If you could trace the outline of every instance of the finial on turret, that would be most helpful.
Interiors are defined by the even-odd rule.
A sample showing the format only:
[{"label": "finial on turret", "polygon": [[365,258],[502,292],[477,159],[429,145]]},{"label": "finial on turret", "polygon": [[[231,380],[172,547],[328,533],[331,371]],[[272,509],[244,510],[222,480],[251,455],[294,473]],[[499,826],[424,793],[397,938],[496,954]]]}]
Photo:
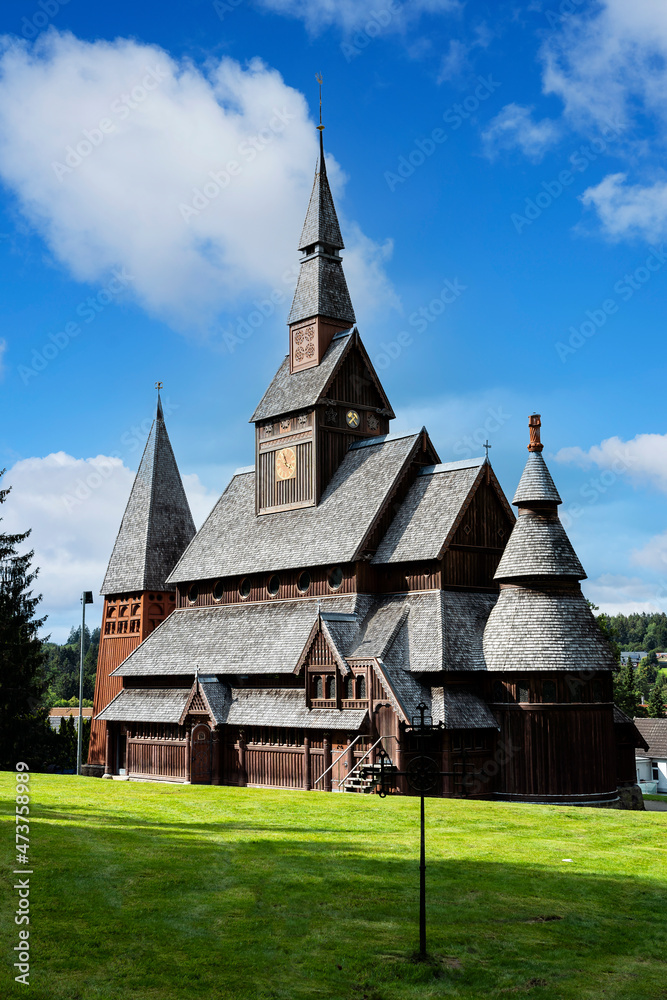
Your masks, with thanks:
[{"label": "finial on turret", "polygon": [[527,448],[530,452],[542,452],[543,446],[540,439],[541,415],[534,412],[529,419],[530,442]]}]

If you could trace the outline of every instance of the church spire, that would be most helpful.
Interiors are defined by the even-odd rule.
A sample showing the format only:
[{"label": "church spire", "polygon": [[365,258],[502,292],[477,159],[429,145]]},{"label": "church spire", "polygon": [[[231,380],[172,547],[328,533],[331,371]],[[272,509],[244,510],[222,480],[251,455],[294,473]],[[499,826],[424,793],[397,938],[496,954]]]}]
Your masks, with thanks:
[{"label": "church spire", "polygon": [[105,595],[154,590],[160,591],[172,589],[166,585],[166,579],[194,535],[195,527],[166,428],[159,390],[162,386],[158,382],[157,410],[115,543],[101,591]]},{"label": "church spire", "polygon": [[323,126],[319,126],[320,148],[313,186],[298,248],[302,253],[298,281],[288,321],[290,329],[290,371],[294,372],[319,365],[334,335],[355,325],[355,316],[344,275],[339,251],[345,249],[327,175],[323,143]]}]

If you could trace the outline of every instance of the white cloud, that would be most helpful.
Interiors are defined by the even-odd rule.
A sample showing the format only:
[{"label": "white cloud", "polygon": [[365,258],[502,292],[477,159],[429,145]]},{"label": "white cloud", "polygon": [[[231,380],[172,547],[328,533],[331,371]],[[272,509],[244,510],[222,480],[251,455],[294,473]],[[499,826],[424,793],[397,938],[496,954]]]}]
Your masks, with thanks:
[{"label": "white cloud", "polygon": [[616,477],[623,476],[636,483],[649,482],[667,494],[667,435],[653,434],[640,434],[629,441],[624,441],[617,436],[607,439],[585,451],[579,447],[560,448],[555,457],[558,461],[577,465],[585,469],[595,466],[606,471],[608,475]]},{"label": "white cloud", "polygon": [[[132,291],[144,308],[182,330],[210,327],[219,313],[271,288],[288,289],[293,279],[284,276],[297,257],[296,246],[311,187],[317,153],[316,136],[303,95],[285,83],[280,74],[255,58],[244,67],[226,57],[203,72],[185,60],[177,61],[156,46],[125,39],[88,42],[50,28],[33,45],[5,37],[0,56],[0,176],[16,196],[25,215],[46,240],[55,258],[79,281],[105,281],[114,267],[125,267],[132,276]],[[369,289],[355,283],[353,266],[349,285],[357,309],[363,314],[368,295],[373,302],[382,297],[388,283],[380,262],[387,244],[378,245],[342,220],[351,255],[366,262],[363,276],[378,279]]]},{"label": "white cloud", "polygon": [[562,31],[551,35],[543,48],[545,92],[558,95],[564,101],[566,116],[580,124],[600,123],[616,118],[631,120],[642,114],[651,114],[667,121],[667,6],[655,0],[636,0],[631,4],[624,0],[602,0],[593,16],[572,16],[565,21]]},{"label": "white cloud", "polygon": [[451,39],[449,45],[448,50],[442,58],[439,74],[437,80],[438,83],[446,82],[458,76],[469,67],[469,62],[468,58],[470,50],[468,46],[459,39]]},{"label": "white cloud", "polygon": [[[80,613],[79,595],[85,588],[93,591],[98,606],[97,596],[135,476],[120,458],[101,455],[85,459],[77,459],[63,452],[21,460],[4,474],[2,488],[13,487],[0,511],[3,531],[19,533],[31,528],[32,532],[26,545],[35,550],[34,565],[40,569],[34,592],[44,594],[38,613],[50,616],[45,626],[45,633],[51,632],[55,641],[63,641]],[[206,490],[195,475],[182,477],[195,521],[199,525],[217,498]],[[99,618],[99,608],[93,614]]]},{"label": "white cloud", "polygon": [[667,610],[667,592],[655,585],[640,578],[609,574],[603,574],[595,579],[582,582],[582,588],[586,597],[599,607],[600,611],[609,614],[653,613]]},{"label": "white cloud", "polygon": [[368,33],[371,38],[378,34],[377,27],[383,31],[401,31],[409,21],[418,19],[422,14],[433,14],[458,12],[463,8],[460,0],[389,0],[383,3],[376,0],[304,0],[258,0],[260,5],[274,12],[304,21],[310,32],[318,33],[330,27],[340,28],[344,33],[363,30],[370,25]]},{"label": "white cloud", "polygon": [[519,105],[513,102],[504,107],[492,121],[482,135],[487,156],[494,158],[500,150],[517,148],[533,162],[538,162],[547,150],[558,142],[562,133],[562,128],[559,123],[547,118],[537,121],[533,120],[532,115],[533,108]]},{"label": "white cloud", "polygon": [[649,539],[648,543],[641,548],[633,551],[631,555],[631,559],[633,563],[662,573],[667,576],[667,530]]},{"label": "white cloud", "polygon": [[581,197],[581,201],[587,206],[594,207],[607,234],[613,238],[641,236],[651,240],[661,239],[667,232],[667,182],[661,181],[646,185],[626,183],[626,175],[622,173],[608,175],[596,186],[588,188]]}]

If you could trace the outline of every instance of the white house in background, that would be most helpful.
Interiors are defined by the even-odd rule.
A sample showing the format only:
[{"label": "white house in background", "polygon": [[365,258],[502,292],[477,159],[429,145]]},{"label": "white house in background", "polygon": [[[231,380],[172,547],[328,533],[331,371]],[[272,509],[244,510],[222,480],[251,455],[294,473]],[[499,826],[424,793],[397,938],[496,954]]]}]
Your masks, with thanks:
[{"label": "white house in background", "polygon": [[667,792],[667,719],[634,718],[635,725],[648,744],[648,750],[636,749],[637,780],[641,787],[655,783],[655,791],[661,794]]}]

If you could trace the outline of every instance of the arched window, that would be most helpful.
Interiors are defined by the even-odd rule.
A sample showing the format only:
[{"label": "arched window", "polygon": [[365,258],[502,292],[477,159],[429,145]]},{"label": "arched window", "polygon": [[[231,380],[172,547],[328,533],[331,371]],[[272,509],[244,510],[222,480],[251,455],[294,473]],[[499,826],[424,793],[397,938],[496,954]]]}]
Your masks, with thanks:
[{"label": "arched window", "polygon": [[319,674],[313,677],[313,697],[316,699],[323,697],[323,689],[322,678]]},{"label": "arched window", "polygon": [[332,674],[326,677],[326,699],[334,699],[336,695],[335,692],[335,678]]},{"label": "arched window", "polygon": [[364,699],[367,697],[366,686],[366,677],[362,675],[357,678],[357,697],[360,699]]},{"label": "arched window", "polygon": [[355,680],[354,676],[347,676],[345,683],[345,697],[348,699],[355,699]]}]

